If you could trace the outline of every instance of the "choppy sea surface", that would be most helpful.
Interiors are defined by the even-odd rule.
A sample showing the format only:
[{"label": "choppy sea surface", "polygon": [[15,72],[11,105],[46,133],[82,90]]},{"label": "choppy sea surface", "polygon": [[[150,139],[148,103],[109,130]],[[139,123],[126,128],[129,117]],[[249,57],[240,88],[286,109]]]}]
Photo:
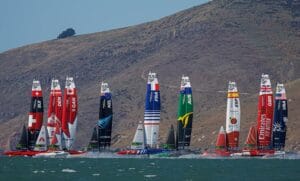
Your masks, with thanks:
[{"label": "choppy sea surface", "polygon": [[273,180],[271,181],[281,180],[286,181],[291,180],[300,181],[300,156],[289,156],[277,158],[233,158],[204,159],[197,156],[190,155],[183,158],[123,158],[117,157],[95,158],[43,158],[9,157],[0,157],[0,181],[21,180],[78,180],[82,181],[89,180],[107,180],[111,181],[126,180],[130,181],[149,180],[195,181],[206,180],[220,180],[224,181],[241,180]]}]

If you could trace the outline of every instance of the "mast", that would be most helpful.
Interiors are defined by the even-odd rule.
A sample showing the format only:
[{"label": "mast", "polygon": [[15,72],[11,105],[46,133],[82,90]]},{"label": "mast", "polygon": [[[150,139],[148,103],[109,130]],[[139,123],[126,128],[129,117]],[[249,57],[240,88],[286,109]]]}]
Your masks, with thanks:
[{"label": "mast", "polygon": [[258,143],[258,149],[265,150],[266,150],[270,149],[271,143],[272,130],[273,114],[273,95],[271,86],[271,82],[269,78],[269,75],[265,74],[262,74],[260,88],[259,99],[258,106],[257,127],[257,131],[258,137],[257,135]]},{"label": "mast", "polygon": [[149,71],[148,78],[148,79],[146,91],[145,105],[144,120],[145,131],[146,139],[146,146],[152,148],[156,148],[158,145],[159,130],[160,116],[160,110],[161,106],[160,101],[160,94],[159,85],[156,73],[150,72]]},{"label": "mast", "polygon": [[240,106],[239,93],[236,84],[236,82],[233,82],[229,81],[228,88],[227,101],[226,120],[226,128],[227,146],[228,150],[238,150],[239,144],[238,145],[239,141],[240,123]]},{"label": "mast", "polygon": [[47,128],[48,136],[50,147],[57,149],[57,148],[61,147],[61,130],[62,110],[62,93],[60,85],[58,80],[56,79],[52,79],[51,86],[51,90],[49,99],[48,110],[48,115]]},{"label": "mast", "polygon": [[177,138],[176,136],[177,149],[185,149],[185,148],[190,146],[191,137],[192,129],[193,111],[193,107],[192,90],[190,81],[188,76],[182,76],[180,90],[178,105],[177,128]]},{"label": "mast", "polygon": [[110,90],[108,86],[108,83],[103,82],[101,83],[100,98],[99,116],[98,127],[98,139],[99,151],[105,149],[109,148],[111,144],[112,123],[112,108],[113,110],[112,103],[112,98]]},{"label": "mast", "polygon": [[274,117],[273,130],[273,148],[276,150],[284,150],[285,145],[286,131],[286,124],[288,120],[288,106],[287,101],[285,88],[283,84],[278,83],[276,88],[275,103]]},{"label": "mast", "polygon": [[40,83],[38,80],[33,80],[31,96],[31,104],[28,122],[28,148],[31,150],[33,150],[40,130],[42,126],[43,120],[43,102],[42,91]]},{"label": "mast", "polygon": [[70,150],[72,147],[75,140],[75,136],[77,125],[77,114],[78,108],[77,93],[77,89],[76,89],[73,77],[67,77],[66,79],[66,83],[64,93],[63,107],[62,118],[62,128],[64,143],[62,143],[65,147],[65,149]]},{"label": "mast", "polygon": [[140,121],[136,130],[131,146],[131,149],[144,149],[145,147],[145,133],[143,122]]}]

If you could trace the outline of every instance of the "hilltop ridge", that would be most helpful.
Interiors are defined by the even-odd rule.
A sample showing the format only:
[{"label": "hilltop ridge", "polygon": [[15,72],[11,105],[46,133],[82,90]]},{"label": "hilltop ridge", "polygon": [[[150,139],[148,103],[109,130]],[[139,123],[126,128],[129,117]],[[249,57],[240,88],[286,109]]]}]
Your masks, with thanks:
[{"label": "hilltop ridge", "polygon": [[208,3],[188,9],[155,21],[129,27],[96,33],[76,36],[64,39],[53,40],[25,46],[7,51],[0,54],[0,103],[0,147],[6,149],[12,145],[18,137],[23,123],[27,123],[27,115],[29,108],[31,83],[33,78],[40,78],[44,94],[45,110],[47,110],[48,99],[51,77],[57,77],[63,87],[67,75],[74,76],[79,94],[79,121],[76,145],[79,147],[86,146],[98,117],[98,108],[100,81],[104,80],[108,82],[112,90],[114,107],[113,136],[114,147],[126,147],[131,141],[138,122],[143,119],[143,108],[146,85],[145,77],[150,70],[156,72],[161,86],[162,114],[160,134],[163,143],[170,123],[176,125],[176,115],[178,94],[181,74],[189,76],[193,87],[194,105],[195,114],[193,128],[192,146],[206,148],[214,144],[216,137],[216,132],[221,125],[225,125],[225,116],[226,94],[219,92],[227,90],[227,84],[230,79],[236,81],[239,91],[247,94],[241,95],[241,146],[245,138],[250,124],[256,121],[256,107],[260,76],[263,72],[269,74],[274,88],[276,82],[282,82],[288,85],[287,90],[287,95],[289,99],[288,150],[300,150],[299,134],[297,130],[300,126],[300,116],[297,110],[299,104],[300,52],[300,1],[270,0],[215,0]]}]

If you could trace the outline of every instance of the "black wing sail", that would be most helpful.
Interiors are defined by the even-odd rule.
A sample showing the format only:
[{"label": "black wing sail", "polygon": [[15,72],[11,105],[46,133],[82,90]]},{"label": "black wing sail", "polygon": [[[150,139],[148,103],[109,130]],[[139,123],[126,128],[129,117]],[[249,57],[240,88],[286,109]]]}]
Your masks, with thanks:
[{"label": "black wing sail", "polygon": [[168,135],[166,143],[164,146],[164,148],[169,149],[174,149],[176,148],[175,141],[175,133],[173,125],[172,124],[168,132]]},{"label": "black wing sail", "polygon": [[98,151],[99,146],[98,141],[98,131],[97,127],[94,127],[92,136],[89,143],[88,147],[88,151]]},{"label": "black wing sail", "polygon": [[112,101],[111,94],[109,90],[108,85],[107,83],[102,83],[101,87],[100,104],[99,113],[98,130],[98,134],[99,150],[104,150],[109,148],[111,144],[111,140],[112,120]]},{"label": "black wing sail", "polygon": [[286,137],[286,132],[287,128],[286,125],[288,118],[288,106],[285,89],[283,84],[277,84],[275,100],[274,120],[273,125],[273,148],[276,150],[284,150]]},{"label": "black wing sail", "polygon": [[25,125],[23,125],[23,127],[21,137],[19,142],[16,147],[17,150],[27,150],[28,148],[28,131]]}]

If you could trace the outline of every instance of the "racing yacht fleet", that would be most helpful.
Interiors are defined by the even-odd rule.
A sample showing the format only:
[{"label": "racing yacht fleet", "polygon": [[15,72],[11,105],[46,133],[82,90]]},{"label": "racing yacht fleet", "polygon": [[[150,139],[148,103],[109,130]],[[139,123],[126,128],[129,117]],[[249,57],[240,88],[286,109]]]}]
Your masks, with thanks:
[{"label": "racing yacht fleet", "polygon": [[[55,157],[64,157],[70,155],[80,155],[89,152],[96,152],[111,151],[113,118],[112,95],[107,82],[101,82],[100,87],[99,120],[95,122],[95,127],[91,128],[91,138],[86,151],[79,151],[74,149],[74,143],[76,139],[76,134],[78,122],[78,102],[77,89],[73,77],[67,77],[66,80],[63,94],[58,79],[52,79],[48,107],[47,118],[47,122],[44,126],[43,121],[44,106],[41,85],[38,80],[33,80],[31,95],[31,101],[27,127],[23,126],[19,143],[16,146],[16,150],[3,152],[7,156],[16,156]],[[257,110],[257,120],[256,124],[251,126],[244,146],[242,148],[239,144],[240,140],[241,111],[239,95],[236,82],[229,81],[227,95],[227,104],[225,122],[225,128],[221,126],[216,142],[214,151],[206,151],[200,156],[207,157],[252,156],[279,155],[284,153],[286,134],[286,125],[288,118],[288,111],[286,93],[284,85],[280,83],[277,84],[274,101],[270,78],[268,74],[262,74],[260,83],[260,87]],[[176,130],[171,124],[166,143],[160,145],[159,138],[159,129],[161,117],[161,108],[160,87],[157,74],[153,72],[149,72],[146,87],[144,117],[144,121],[139,121],[131,144],[128,148],[119,150],[116,153],[121,156],[124,155],[149,155],[156,154],[175,153],[184,150],[189,150],[192,136],[193,114],[193,105],[192,88],[190,80],[188,76],[182,76],[179,90],[177,118],[176,125]]]}]

